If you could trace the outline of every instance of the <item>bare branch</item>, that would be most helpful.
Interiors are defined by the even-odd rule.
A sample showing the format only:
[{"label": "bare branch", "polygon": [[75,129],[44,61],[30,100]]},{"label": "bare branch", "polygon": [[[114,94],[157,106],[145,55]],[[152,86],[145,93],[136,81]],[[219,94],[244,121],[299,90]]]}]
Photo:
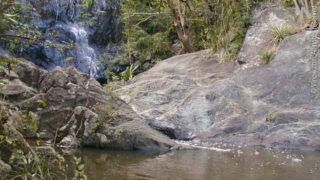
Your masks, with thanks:
[{"label": "bare branch", "polygon": [[0,38],[6,38],[4,37],[12,38],[16,38],[25,39],[28,40],[37,41],[40,39],[36,39],[29,37],[17,35],[7,34],[0,34]]}]

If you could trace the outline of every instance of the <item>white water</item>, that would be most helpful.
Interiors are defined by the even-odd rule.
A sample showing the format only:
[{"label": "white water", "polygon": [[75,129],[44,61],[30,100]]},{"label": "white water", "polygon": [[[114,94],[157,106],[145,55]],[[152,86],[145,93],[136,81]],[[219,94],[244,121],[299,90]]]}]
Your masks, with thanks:
[{"label": "white water", "polygon": [[73,33],[76,39],[76,49],[77,47],[76,54],[76,67],[81,71],[87,73],[92,77],[96,77],[98,72],[99,68],[96,63],[97,56],[94,49],[89,45],[88,38],[88,34],[86,30],[81,26],[77,24],[70,24],[68,26],[69,30]]},{"label": "white water", "polygon": [[191,147],[189,148],[195,149],[202,150],[200,149],[206,150],[210,150],[218,152],[230,152],[233,150],[231,149],[224,149],[212,146],[206,146],[194,144],[190,142],[186,141],[175,141],[178,145],[182,145],[184,147]]}]

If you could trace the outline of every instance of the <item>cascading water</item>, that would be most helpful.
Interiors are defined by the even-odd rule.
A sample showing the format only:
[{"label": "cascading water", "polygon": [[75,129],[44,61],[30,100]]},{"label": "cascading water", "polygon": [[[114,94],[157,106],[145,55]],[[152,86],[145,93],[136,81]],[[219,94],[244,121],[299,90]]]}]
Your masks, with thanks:
[{"label": "cascading water", "polygon": [[94,49],[89,45],[88,38],[88,34],[86,30],[81,26],[77,24],[70,24],[69,23],[68,28],[73,35],[75,36],[76,44],[76,54],[75,67],[81,71],[90,74],[91,77],[96,77],[98,76],[99,68],[96,62],[97,56]]},{"label": "cascading water", "polygon": [[[118,17],[120,10],[120,1],[98,0],[93,0],[90,8],[83,6],[84,0],[21,0],[21,4],[33,8],[32,12],[26,9],[20,13],[30,15],[30,27],[36,27],[39,31],[40,40],[47,43],[41,43],[35,42],[22,49],[24,50],[16,55],[22,57],[45,69],[50,70],[57,66],[66,67],[74,67],[83,73],[87,73],[101,82],[105,82],[107,78],[104,72],[107,68],[108,60],[118,55],[120,48],[118,45],[121,39],[120,33],[122,30]],[[86,13],[85,21],[81,16]]]}]

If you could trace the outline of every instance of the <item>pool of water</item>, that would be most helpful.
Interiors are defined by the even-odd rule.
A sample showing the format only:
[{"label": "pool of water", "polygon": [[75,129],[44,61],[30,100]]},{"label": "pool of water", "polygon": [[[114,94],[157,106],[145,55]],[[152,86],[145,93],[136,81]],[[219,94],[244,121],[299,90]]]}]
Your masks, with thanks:
[{"label": "pool of water", "polygon": [[183,150],[166,153],[161,155],[137,152],[109,151],[87,149],[81,151],[86,168],[86,173],[89,179],[98,180],[147,179],[182,180],[320,180],[320,153],[293,153],[283,152],[261,149],[235,149],[228,152],[219,152],[211,150]]}]

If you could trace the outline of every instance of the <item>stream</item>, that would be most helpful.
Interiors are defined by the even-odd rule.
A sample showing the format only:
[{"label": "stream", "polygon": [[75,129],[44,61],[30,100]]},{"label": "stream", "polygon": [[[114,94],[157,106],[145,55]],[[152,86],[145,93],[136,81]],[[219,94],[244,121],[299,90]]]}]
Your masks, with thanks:
[{"label": "stream", "polygon": [[221,152],[213,150],[185,150],[175,151],[160,155],[147,153],[135,152],[113,151],[108,151],[89,149],[83,149],[81,152],[86,168],[86,173],[89,179],[98,180],[122,180],[126,179],[141,180],[157,179],[172,180],[261,180],[318,180],[320,176],[320,153],[315,153],[307,152],[303,153],[283,152],[265,149],[250,149],[236,148],[228,152]]}]

